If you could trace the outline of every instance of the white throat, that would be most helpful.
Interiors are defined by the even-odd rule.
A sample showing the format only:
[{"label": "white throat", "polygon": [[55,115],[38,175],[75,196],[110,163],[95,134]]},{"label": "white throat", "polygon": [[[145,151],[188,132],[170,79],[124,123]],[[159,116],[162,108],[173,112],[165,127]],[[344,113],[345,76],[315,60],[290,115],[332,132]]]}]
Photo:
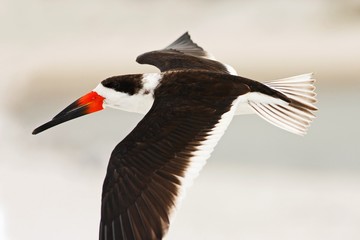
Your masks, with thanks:
[{"label": "white throat", "polygon": [[147,73],[143,74],[142,81],[142,88],[136,94],[130,95],[128,93],[120,92],[110,88],[104,87],[101,83],[93,90],[101,96],[105,98],[103,105],[104,108],[109,107],[118,109],[130,112],[134,112],[142,114],[146,114],[150,109],[153,103],[154,99],[153,95],[154,91],[162,77],[161,73]]}]

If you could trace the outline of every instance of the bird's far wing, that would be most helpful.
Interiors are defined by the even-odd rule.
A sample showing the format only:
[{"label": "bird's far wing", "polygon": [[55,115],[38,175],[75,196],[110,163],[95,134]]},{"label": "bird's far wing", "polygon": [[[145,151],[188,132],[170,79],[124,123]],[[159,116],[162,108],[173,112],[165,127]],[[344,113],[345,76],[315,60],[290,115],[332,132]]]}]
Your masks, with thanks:
[{"label": "bird's far wing", "polygon": [[[233,104],[237,96],[229,96],[225,96],[192,98],[184,97],[180,99],[173,96],[167,96],[156,98],[152,108],[126,138],[116,146],[111,156],[103,187],[100,230],[100,240],[111,239],[162,239],[168,230],[171,218],[177,207],[187,185],[196,177],[208,158],[230,122],[235,110]],[[244,85],[237,90],[244,95],[250,89]]]},{"label": "bird's far wing", "polygon": [[171,44],[162,50],[158,50],[145,53],[137,57],[136,61],[141,64],[149,64],[159,68],[162,72],[166,71],[177,70],[204,70],[228,74],[232,74],[236,75],[236,71],[230,66],[217,61],[208,53],[202,48],[192,41],[189,34],[187,32],[180,37]]},{"label": "bird's far wing", "polygon": [[164,49],[165,50],[171,50],[182,53],[186,55],[194,56],[197,57],[210,59],[214,60],[214,57],[203,49],[203,48],[199,46],[195,43],[192,40],[188,32],[186,32],[176,40]]}]

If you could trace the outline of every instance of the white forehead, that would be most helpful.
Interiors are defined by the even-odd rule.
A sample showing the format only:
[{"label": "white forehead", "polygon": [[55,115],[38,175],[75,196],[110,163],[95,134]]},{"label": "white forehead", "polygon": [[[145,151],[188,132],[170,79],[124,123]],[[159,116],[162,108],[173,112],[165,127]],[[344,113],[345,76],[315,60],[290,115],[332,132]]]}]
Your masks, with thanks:
[{"label": "white forehead", "polygon": [[116,108],[122,110],[131,112],[135,112],[145,114],[151,107],[154,100],[153,95],[155,89],[159,83],[160,79],[162,77],[160,73],[149,73],[143,74],[142,81],[142,87],[137,94],[130,95],[127,93],[117,91],[111,88],[107,88],[100,83],[93,91],[97,93],[101,96],[105,98],[103,103],[103,107],[109,107]]}]

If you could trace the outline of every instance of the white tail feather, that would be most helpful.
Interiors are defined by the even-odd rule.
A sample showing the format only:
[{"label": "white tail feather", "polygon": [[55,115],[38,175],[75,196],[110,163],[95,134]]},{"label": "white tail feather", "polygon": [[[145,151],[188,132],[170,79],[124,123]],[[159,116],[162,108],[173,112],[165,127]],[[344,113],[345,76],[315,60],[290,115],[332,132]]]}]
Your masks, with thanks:
[{"label": "white tail feather", "polygon": [[259,116],[274,125],[290,132],[300,135],[305,135],[310,124],[314,117],[313,111],[317,110],[314,104],[317,100],[314,86],[315,79],[312,78],[312,74],[305,74],[297,76],[263,83],[271,88],[280,92],[290,99],[292,103],[278,103],[258,101],[254,101],[255,99],[249,99],[249,104]]}]

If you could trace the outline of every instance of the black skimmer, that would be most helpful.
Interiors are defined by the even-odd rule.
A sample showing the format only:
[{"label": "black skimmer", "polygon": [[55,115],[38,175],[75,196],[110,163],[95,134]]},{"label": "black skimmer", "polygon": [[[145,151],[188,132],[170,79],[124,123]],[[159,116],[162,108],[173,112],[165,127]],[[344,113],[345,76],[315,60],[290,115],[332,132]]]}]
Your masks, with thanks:
[{"label": "black skimmer", "polygon": [[48,122],[34,130],[34,135],[56,125],[81,116],[101,110],[107,106],[133,112],[146,114],[130,134],[116,146],[111,155],[103,187],[99,240],[138,239],[162,239],[167,232],[172,218],[187,187],[198,174],[231,121],[234,115],[254,113],[276,126],[299,135],[304,135],[314,117],[313,112],[318,109],[313,105],[316,102],[312,74],[308,74],[262,83],[238,76],[233,68],[216,60],[191,40],[189,34],[185,33],[181,37],[164,49],[145,53],[136,58],[138,63],[155,65],[162,73],[133,74],[111,77],[102,81],[94,90],[75,101]]}]

